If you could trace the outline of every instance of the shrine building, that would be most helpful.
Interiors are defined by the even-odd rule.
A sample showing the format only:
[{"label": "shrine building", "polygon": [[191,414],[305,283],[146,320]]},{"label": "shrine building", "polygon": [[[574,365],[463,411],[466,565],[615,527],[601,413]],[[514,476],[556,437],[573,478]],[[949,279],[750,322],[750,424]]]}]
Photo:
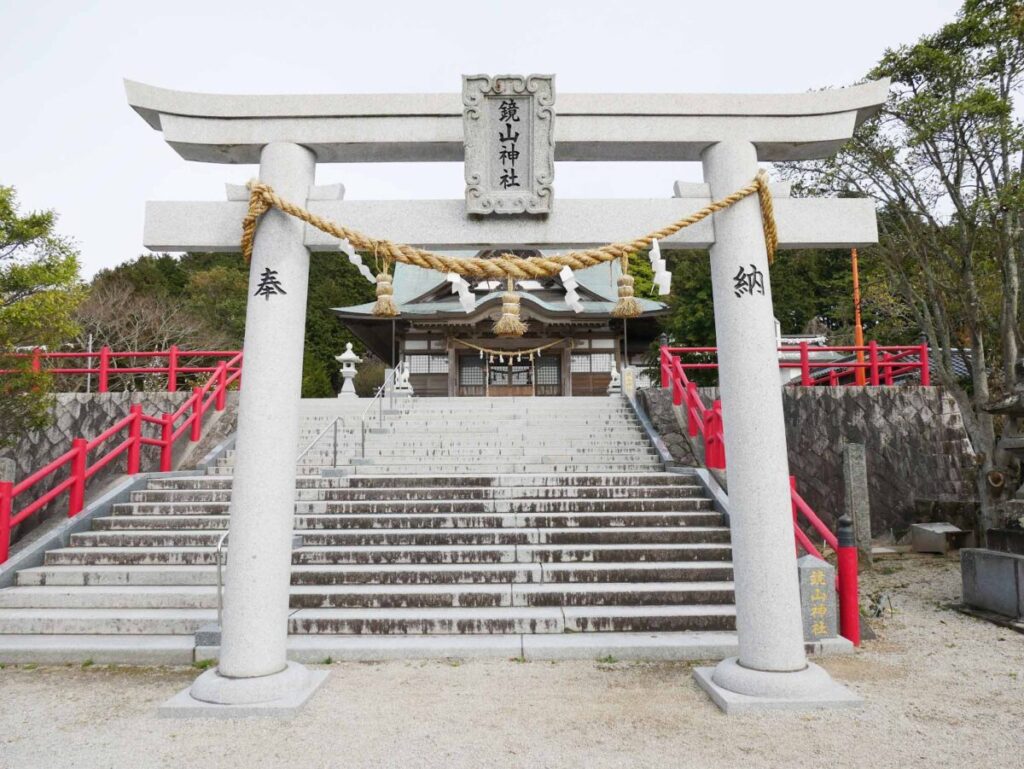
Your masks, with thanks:
[{"label": "shrine building", "polygon": [[[496,336],[492,328],[501,312],[505,281],[482,279],[468,282],[476,305],[470,313],[465,312],[444,274],[410,265],[397,264],[394,277],[394,298],[400,314],[394,318],[373,316],[373,302],[334,310],[348,329],[375,355],[385,362],[402,361],[409,365],[410,383],[418,396],[605,396],[613,369],[640,362],[658,333],[657,318],[669,311],[666,303],[638,296],[643,315],[625,320],[612,317],[621,267],[617,261],[575,273],[578,312],[566,305],[566,289],[560,277],[517,281],[515,287],[521,298],[521,315],[528,328],[522,337],[508,338]],[[536,255],[540,252],[517,251],[517,255]]]}]

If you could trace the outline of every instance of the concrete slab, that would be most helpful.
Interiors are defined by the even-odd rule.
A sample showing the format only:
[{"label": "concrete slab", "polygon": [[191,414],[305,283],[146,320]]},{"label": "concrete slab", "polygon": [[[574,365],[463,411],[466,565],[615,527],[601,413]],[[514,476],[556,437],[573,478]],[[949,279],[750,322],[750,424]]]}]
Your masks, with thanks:
[{"label": "concrete slab", "polygon": [[860,707],[864,699],[841,684],[836,683],[824,690],[819,690],[807,695],[795,696],[762,697],[745,695],[730,691],[716,684],[712,679],[715,668],[710,666],[694,668],[694,677],[697,683],[711,698],[714,703],[728,715],[732,715],[769,710],[803,711],[855,707]]},{"label": "concrete slab", "polygon": [[738,653],[737,634],[730,632],[655,633],[632,633],[596,632],[558,635],[531,635],[523,637],[523,656],[528,660],[593,660],[611,657],[620,660],[660,661],[717,660]]},{"label": "concrete slab", "polygon": [[1024,556],[983,549],[961,549],[962,592],[965,604],[1014,619],[1024,618]]},{"label": "concrete slab", "polygon": [[192,665],[194,642],[192,636],[182,635],[121,636],[113,635],[47,635],[25,634],[21,635],[0,635],[0,662],[7,664],[78,664],[89,661],[95,664],[132,665]]}]

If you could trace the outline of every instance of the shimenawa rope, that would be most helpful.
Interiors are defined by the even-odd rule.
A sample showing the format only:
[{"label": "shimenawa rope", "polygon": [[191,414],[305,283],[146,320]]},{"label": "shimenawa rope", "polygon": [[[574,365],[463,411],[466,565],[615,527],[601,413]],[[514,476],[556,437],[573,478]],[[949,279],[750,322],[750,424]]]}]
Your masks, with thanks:
[{"label": "shimenawa rope", "polygon": [[717,212],[725,209],[753,194],[758,196],[769,265],[774,262],[778,241],[773,205],[766,172],[760,169],[752,183],[656,231],[627,242],[614,243],[595,248],[548,256],[522,257],[507,253],[492,257],[452,257],[366,235],[325,219],[279,196],[269,185],[254,179],[247,184],[250,191],[249,207],[242,224],[241,249],[246,262],[250,262],[257,223],[261,216],[273,207],[339,239],[347,239],[356,250],[374,253],[384,264],[377,277],[377,300],[373,311],[375,315],[390,317],[398,315],[387,266],[392,263],[403,263],[444,273],[454,272],[463,277],[505,279],[510,281],[509,290],[503,296],[503,313],[494,330],[500,335],[519,336],[525,331],[525,325],[519,318],[519,297],[515,293],[513,280],[555,277],[566,265],[575,271],[616,259],[623,260],[623,274],[618,280],[619,300],[611,314],[616,317],[637,317],[642,309],[633,295],[633,277],[628,274],[628,255],[649,249],[654,239],[661,241]]}]

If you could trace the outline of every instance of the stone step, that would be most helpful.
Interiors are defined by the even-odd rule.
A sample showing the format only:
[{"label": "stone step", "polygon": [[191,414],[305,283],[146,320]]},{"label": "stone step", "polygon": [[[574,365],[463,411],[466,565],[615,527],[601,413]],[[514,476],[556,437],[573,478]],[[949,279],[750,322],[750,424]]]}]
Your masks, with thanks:
[{"label": "stone step", "polygon": [[[570,438],[584,438],[589,436],[604,440],[636,439],[643,435],[642,429],[638,423],[625,423],[599,418],[585,422],[564,419],[556,415],[529,421],[524,420],[455,422],[443,419],[418,423],[404,422],[387,422],[382,426],[375,424],[366,426],[367,440],[385,442],[392,439],[414,438],[421,435],[439,437],[451,434],[460,440],[476,440],[497,446],[507,433],[513,437],[526,438],[549,431],[552,424],[556,423],[565,428],[565,435]],[[319,436],[315,432],[298,438],[296,446],[304,448]],[[359,434],[345,437],[350,446],[362,442],[362,431],[359,427]]]},{"label": "stone step", "polygon": [[[367,431],[366,442],[368,446],[388,445],[398,447],[415,447],[422,441],[424,445],[441,446],[468,442],[497,447],[510,446],[585,446],[591,440],[609,445],[649,445],[646,435],[639,427],[630,426],[619,434],[609,435],[597,435],[589,429],[573,430],[555,434],[540,430],[523,433],[504,433],[500,436],[492,430],[461,433],[439,430],[379,433]],[[315,448],[328,448],[334,446],[334,433],[311,432],[300,436],[296,447],[305,448],[311,445]],[[338,432],[338,445],[357,446],[362,444],[362,432],[344,433]],[[557,418],[553,418],[549,423],[558,422]],[[233,454],[233,448],[228,448],[227,452]]]},{"label": "stone step", "polygon": [[[728,561],[660,561],[628,563],[553,563],[435,564],[388,564],[300,565],[292,567],[292,583],[298,585],[371,584],[391,584],[578,583],[728,581],[732,579],[732,567]],[[130,566],[108,565],[47,565],[18,571],[17,582],[18,586],[121,586],[126,585],[167,586],[216,585],[216,569],[215,565],[136,565]]]},{"label": "stone step", "polygon": [[[694,512],[649,513],[617,512],[546,514],[451,514],[413,513],[391,514],[296,515],[295,525],[296,531],[345,528],[381,529],[538,527],[605,527],[656,526],[717,526],[722,524],[722,515],[711,510],[708,502],[694,500]],[[229,518],[226,514],[198,515],[158,515],[120,515],[93,519],[93,529],[97,531],[166,530],[207,530],[222,531],[227,529]],[[697,507],[701,503],[707,507]]]},{"label": "stone step", "polygon": [[614,631],[619,632],[656,632],[694,630],[730,630],[735,628],[735,610],[731,605],[699,605],[634,607],[525,607],[406,609],[301,609],[289,618],[289,631],[296,634],[430,634],[553,633]]},{"label": "stone step", "polygon": [[[356,547],[327,546],[297,550],[293,555],[293,564],[355,563],[391,564],[396,563],[527,563],[595,561],[724,560],[731,558],[731,547],[723,543],[675,543],[671,544],[606,544],[572,545],[548,544],[452,546],[447,545],[372,546]],[[97,549],[84,549],[76,552],[82,557]]]},{"label": "stone step", "polygon": [[[365,445],[369,448],[415,448],[421,445],[433,448],[443,448],[449,446],[508,448],[555,447],[561,449],[587,447],[588,441],[611,447],[635,446],[642,447],[650,445],[642,431],[631,429],[614,434],[597,434],[588,430],[572,430],[568,428],[564,435],[551,436],[538,430],[527,433],[503,434],[492,432],[478,432],[458,434],[453,432],[411,431],[403,433],[392,433],[366,432]],[[297,448],[315,450],[332,450],[334,445],[334,434],[299,436]],[[364,444],[361,436],[338,436],[338,447],[358,448]],[[227,455],[234,456],[234,449],[226,450]]]},{"label": "stone step", "polygon": [[[543,584],[530,583],[446,584],[379,584],[293,585],[290,591],[290,608],[407,608],[529,606],[644,606],[730,603],[733,599],[732,582],[692,582],[625,583],[577,583]],[[172,586],[131,586],[16,587],[0,590],[0,608],[48,609],[217,609],[217,590],[215,585]]]},{"label": "stone step", "polygon": [[[18,634],[14,635],[0,635],[0,662],[8,664],[32,664],[59,665],[89,663],[99,665],[167,666],[189,666],[195,661],[195,640],[191,635],[53,635]],[[360,637],[344,637],[358,641]],[[306,635],[304,641],[314,638]],[[329,643],[331,637],[322,637]]]},{"label": "stone step", "polygon": [[[704,490],[698,484],[674,486],[527,487],[432,487],[429,492],[432,499],[451,501],[469,500],[580,499],[642,499],[691,498],[703,496]],[[386,500],[390,501],[419,500],[425,496],[424,488],[349,488],[308,488],[296,490],[296,501],[363,501]],[[231,487],[221,488],[190,488],[150,489],[132,492],[129,499],[134,503],[179,502],[228,502],[231,497]]]},{"label": "stone step", "polygon": [[605,411],[568,411],[548,410],[528,413],[469,412],[465,411],[422,413],[411,411],[406,413],[381,415],[378,410],[364,415],[343,417],[338,420],[301,420],[300,431],[307,434],[324,434],[333,435],[336,421],[338,433],[359,433],[363,427],[391,427],[400,428],[406,424],[425,425],[433,429],[446,422],[462,425],[498,425],[515,432],[519,425],[526,425],[552,419],[564,420],[569,423],[584,425],[597,424],[603,421],[609,424],[634,425],[638,422],[634,413],[619,410]]},{"label": "stone step", "polygon": [[17,574],[17,586],[117,586],[130,585],[153,586],[216,585],[216,567],[211,565],[45,565],[21,570]]},{"label": "stone step", "polygon": [[216,611],[212,609],[175,609],[169,608],[147,609],[60,608],[50,609],[22,608],[0,608],[0,634],[53,634],[68,635],[87,634],[110,635],[192,635],[203,625],[216,620]]},{"label": "stone step", "polygon": [[[321,664],[328,656],[337,661],[378,662],[389,660],[496,659],[522,658],[528,661],[583,660],[589,662],[610,656],[619,660],[704,661],[736,656],[739,652],[737,635],[733,630],[629,633],[601,632],[546,634],[424,635],[289,635],[287,642],[287,658],[306,664]],[[194,647],[194,638],[186,635],[21,635],[0,636],[0,660],[6,664],[75,665],[88,661],[98,665],[113,664],[145,666],[188,666],[195,660],[218,659],[218,647]],[[835,638],[807,644],[808,653],[827,654],[853,653],[853,646],[843,638]]]},{"label": "stone step", "polygon": [[[658,512],[683,512],[711,509],[713,503],[709,499],[694,497],[655,499],[495,500],[447,501],[417,500],[367,501],[345,502],[341,501],[297,502],[294,510],[298,515],[319,514],[378,514],[419,513],[442,514],[473,513],[481,514],[494,513],[516,514],[523,513]],[[112,507],[112,515],[117,516],[184,515],[226,514],[231,506],[229,502],[159,502],[155,503],[118,503]]]},{"label": "stone step", "polygon": [[[729,528],[692,526],[676,527],[633,527],[514,528],[463,528],[357,529],[321,529],[302,532],[304,547],[423,546],[445,545],[458,546],[552,544],[576,545],[609,544],[627,544],[720,543],[729,541]],[[221,536],[219,531],[176,530],[148,531],[93,531],[71,534],[70,547],[131,548],[214,547]]]},{"label": "stone step", "polygon": [[[299,549],[293,552],[293,564],[330,564],[468,563],[618,562],[637,561],[722,560],[731,559],[731,547],[723,543],[679,543],[675,544],[610,544],[566,545],[554,544],[454,546],[448,545],[320,547]],[[58,549],[46,552],[44,565],[212,565],[216,563],[216,553],[213,547],[86,547]]]},{"label": "stone step", "polygon": [[[538,473],[547,471],[569,473],[578,473],[652,472],[663,469],[659,463],[582,464],[578,465],[548,464],[494,464],[490,463],[470,464],[450,464],[438,465],[425,463],[417,465],[412,464],[394,465],[343,465],[336,468],[332,465],[310,465],[305,470],[311,474],[318,473],[321,468],[329,467],[346,471],[352,474],[385,474],[408,475],[418,471],[433,475],[458,475]],[[218,476],[233,476],[233,466],[214,466],[207,469],[207,475]]]},{"label": "stone step", "polygon": [[[596,444],[574,447],[498,447],[451,444],[444,447],[421,446],[406,448],[399,448],[387,445],[367,447],[365,453],[356,456],[369,459],[384,458],[398,460],[439,460],[451,458],[458,459],[469,457],[476,457],[494,460],[510,457],[519,458],[523,461],[554,461],[547,457],[558,457],[558,461],[566,461],[575,458],[591,461],[616,461],[624,457],[634,457],[657,456],[657,451],[650,446],[620,446]],[[313,448],[304,454],[303,461],[311,463],[315,460],[332,460],[335,454],[330,446],[323,449]],[[350,458],[354,454],[338,451],[339,460]],[[222,461],[233,463],[234,457],[221,457]]]},{"label": "stone step", "polygon": [[575,464],[545,463],[515,463],[503,464],[482,462],[470,464],[462,464],[426,462],[419,464],[398,464],[353,466],[353,474],[386,474],[405,475],[417,472],[440,475],[447,473],[473,475],[482,473],[501,474],[536,473],[544,472],[575,473],[603,473],[656,471],[662,467],[658,462],[583,463]]},{"label": "stone step", "polygon": [[[375,475],[368,473],[358,476],[335,477],[329,476],[297,476],[296,483],[299,489],[326,488],[397,488],[408,489],[428,487],[463,488],[481,488],[560,487],[565,488],[588,487],[683,486],[696,486],[692,472],[672,472],[656,471],[634,473],[560,474],[545,473],[529,474],[509,474],[445,475],[417,473],[402,475]],[[230,475],[215,477],[204,475],[151,477],[148,482],[149,489],[231,488],[233,479]]]},{"label": "stone step", "polygon": [[602,583],[619,582],[624,583],[696,581],[700,582],[731,581],[733,574],[732,565],[729,560],[714,560],[626,562],[570,562],[566,563],[548,562],[541,565],[541,583]]},{"label": "stone step", "polygon": [[423,472],[394,476],[394,474],[374,476],[369,470],[363,474],[343,479],[349,488],[396,486],[406,488],[426,486],[498,486],[503,487],[546,486],[571,487],[676,485],[695,486],[695,476],[691,473],[671,473],[660,470],[587,473],[562,473],[554,472],[499,474],[479,473],[473,476],[436,474]]},{"label": "stone step", "polygon": [[[453,435],[459,437],[472,435],[481,436],[520,438],[534,433],[543,434],[543,428],[555,421],[566,426],[570,433],[582,435],[589,432],[604,435],[618,433],[625,437],[634,438],[641,433],[640,424],[635,418],[616,415],[594,415],[583,417],[550,414],[523,418],[473,418],[436,416],[425,418],[384,419],[383,425],[376,420],[368,420],[365,426],[367,437],[388,434],[409,436],[421,433],[427,435],[442,435],[446,430]],[[337,429],[338,440],[353,444],[361,441],[364,427],[357,420]],[[329,441],[335,440],[333,428],[317,427],[300,429],[297,439],[306,441],[306,445],[319,438]]]}]

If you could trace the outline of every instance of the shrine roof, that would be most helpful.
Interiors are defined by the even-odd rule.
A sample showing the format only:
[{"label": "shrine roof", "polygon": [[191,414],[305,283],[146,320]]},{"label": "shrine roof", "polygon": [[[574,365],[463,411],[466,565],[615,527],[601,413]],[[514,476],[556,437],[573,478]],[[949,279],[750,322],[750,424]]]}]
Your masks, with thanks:
[{"label": "shrine roof", "polygon": [[[472,313],[465,313],[456,297],[449,300],[407,304],[398,304],[401,316],[429,316],[471,318],[478,312],[492,305],[500,306],[502,291],[495,291],[478,297],[476,308]],[[592,319],[596,316],[610,316],[616,302],[612,301],[581,301],[584,309],[581,313],[575,313],[562,302],[551,302],[531,296],[529,292],[520,292],[523,307],[527,308],[532,304],[544,310],[545,314]],[[372,310],[374,302],[345,307],[331,308],[341,317],[373,317]],[[666,304],[648,299],[638,298],[644,316],[667,313],[668,308]],[[389,320],[389,318],[377,318],[381,320]]]},{"label": "shrine roof", "polygon": [[[487,305],[500,304],[503,289],[477,295],[476,310],[465,314],[455,294],[441,299],[436,297],[437,291],[449,285],[444,275],[435,271],[398,263],[395,268],[393,283],[395,301],[403,315],[470,318]],[[561,298],[552,301],[527,290],[520,291],[524,308],[532,304],[547,315],[577,317],[609,316],[617,300],[617,281],[622,269],[617,261],[574,272],[579,288],[583,311],[575,314]],[[374,302],[332,309],[342,317],[372,317]],[[661,314],[668,310],[666,303],[637,296],[644,315]]]}]

